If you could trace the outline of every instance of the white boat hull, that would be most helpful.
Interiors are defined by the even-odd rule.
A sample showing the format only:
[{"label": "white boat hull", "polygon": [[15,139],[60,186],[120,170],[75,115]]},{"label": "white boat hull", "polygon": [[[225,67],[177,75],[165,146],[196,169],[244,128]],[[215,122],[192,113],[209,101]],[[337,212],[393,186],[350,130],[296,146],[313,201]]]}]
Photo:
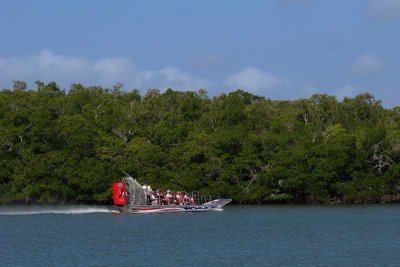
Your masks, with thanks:
[{"label": "white boat hull", "polygon": [[206,203],[202,205],[127,205],[120,208],[120,212],[135,213],[160,213],[181,212],[194,212],[217,211],[221,211],[223,207],[227,204],[231,202],[231,199],[217,199]]}]

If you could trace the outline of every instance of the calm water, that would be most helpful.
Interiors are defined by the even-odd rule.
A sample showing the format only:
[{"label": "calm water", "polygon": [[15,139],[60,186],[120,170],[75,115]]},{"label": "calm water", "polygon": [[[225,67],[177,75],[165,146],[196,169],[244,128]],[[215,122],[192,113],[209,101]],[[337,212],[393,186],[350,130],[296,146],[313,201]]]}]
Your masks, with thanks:
[{"label": "calm water", "polygon": [[400,266],[400,206],[390,206],[266,206],[226,207],[223,212],[159,214],[142,214],[114,215],[105,208],[66,206],[62,207],[18,208],[0,207],[0,266],[154,266],[158,265],[169,266]]}]

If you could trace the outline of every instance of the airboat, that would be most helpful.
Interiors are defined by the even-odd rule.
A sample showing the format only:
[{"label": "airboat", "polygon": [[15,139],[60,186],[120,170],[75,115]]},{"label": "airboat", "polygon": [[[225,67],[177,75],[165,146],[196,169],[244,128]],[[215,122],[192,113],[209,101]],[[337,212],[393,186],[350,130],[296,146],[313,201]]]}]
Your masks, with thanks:
[{"label": "airboat", "polygon": [[112,184],[113,194],[113,200],[120,213],[152,213],[175,212],[194,212],[217,211],[221,211],[225,205],[231,202],[231,199],[221,199],[223,198],[214,199],[207,197],[202,197],[198,192],[194,192],[189,196],[184,192],[180,195],[176,194],[175,196],[164,196],[158,191],[150,191],[145,187],[140,184],[137,180],[129,176],[124,178],[121,182],[116,182]]}]

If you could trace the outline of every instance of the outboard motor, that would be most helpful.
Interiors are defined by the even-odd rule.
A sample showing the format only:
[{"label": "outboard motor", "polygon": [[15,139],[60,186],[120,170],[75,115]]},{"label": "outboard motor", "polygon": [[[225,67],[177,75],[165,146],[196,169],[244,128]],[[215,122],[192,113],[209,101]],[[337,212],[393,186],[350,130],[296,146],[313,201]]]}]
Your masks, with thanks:
[{"label": "outboard motor", "polygon": [[112,184],[113,196],[113,200],[115,205],[126,205],[126,195],[127,197],[126,183],[124,182],[117,182]]}]

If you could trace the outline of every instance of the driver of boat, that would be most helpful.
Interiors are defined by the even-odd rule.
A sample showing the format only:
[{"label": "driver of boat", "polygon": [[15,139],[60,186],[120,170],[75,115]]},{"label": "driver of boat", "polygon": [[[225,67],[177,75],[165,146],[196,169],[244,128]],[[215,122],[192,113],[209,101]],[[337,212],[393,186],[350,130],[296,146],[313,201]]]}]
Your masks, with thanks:
[{"label": "driver of boat", "polygon": [[147,185],[147,184],[146,182],[143,186],[144,192],[145,190],[146,198],[146,203],[147,205],[151,205],[151,192],[150,194],[151,187]]}]

